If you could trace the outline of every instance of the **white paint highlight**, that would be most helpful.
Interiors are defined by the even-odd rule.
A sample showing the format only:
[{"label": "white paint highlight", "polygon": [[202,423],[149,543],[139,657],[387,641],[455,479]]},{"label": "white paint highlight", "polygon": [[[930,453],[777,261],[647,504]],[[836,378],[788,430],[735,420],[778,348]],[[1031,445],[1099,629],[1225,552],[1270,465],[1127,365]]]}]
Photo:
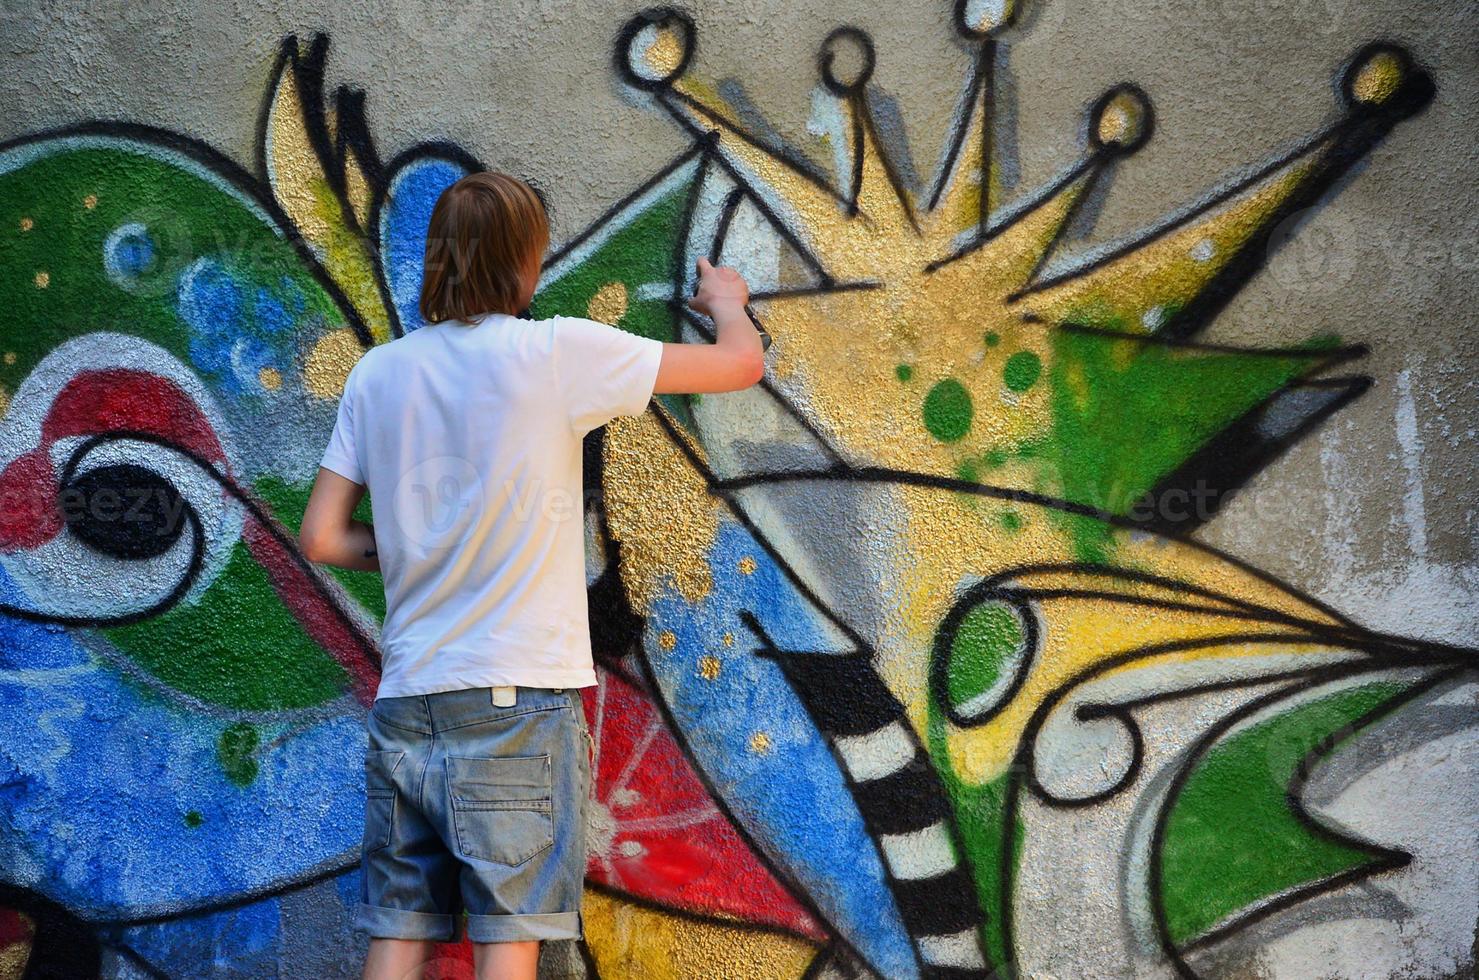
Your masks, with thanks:
[{"label": "white paint highlight", "polygon": [[893,835],[880,835],[879,842],[890,870],[895,877],[904,880],[916,880],[938,876],[954,869],[957,863],[954,847],[945,824],[938,822],[918,831]]},{"label": "white paint highlight", "polygon": [[1395,412],[1396,436],[1401,449],[1401,462],[1406,474],[1406,485],[1402,500],[1403,517],[1407,526],[1409,546],[1414,556],[1425,561],[1428,555],[1428,544],[1426,532],[1426,505],[1421,461],[1423,446],[1418,424],[1410,369],[1403,369],[1396,377],[1397,402]]},{"label": "white paint highlight", "polygon": [[970,969],[981,969],[986,966],[975,929],[967,929],[951,935],[919,937],[917,941],[920,952],[924,960],[932,965]]},{"label": "white paint highlight", "polygon": [[916,757],[916,746],[900,723],[896,721],[870,733],[856,736],[837,736],[835,744],[850,775],[859,783],[886,777],[901,769]]}]

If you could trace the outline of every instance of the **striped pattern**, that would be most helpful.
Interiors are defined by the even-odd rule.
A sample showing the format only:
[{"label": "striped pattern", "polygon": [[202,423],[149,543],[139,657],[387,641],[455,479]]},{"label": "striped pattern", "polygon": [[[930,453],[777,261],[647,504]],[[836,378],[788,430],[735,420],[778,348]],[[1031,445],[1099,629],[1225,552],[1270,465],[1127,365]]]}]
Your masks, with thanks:
[{"label": "striped pattern", "polygon": [[865,824],[879,846],[899,908],[919,956],[922,976],[931,980],[965,980],[990,976],[979,936],[984,917],[975,894],[973,878],[957,854],[946,793],[916,735],[908,725],[902,708],[862,655],[794,654],[769,649],[761,653],[776,661],[821,731],[831,740]]}]

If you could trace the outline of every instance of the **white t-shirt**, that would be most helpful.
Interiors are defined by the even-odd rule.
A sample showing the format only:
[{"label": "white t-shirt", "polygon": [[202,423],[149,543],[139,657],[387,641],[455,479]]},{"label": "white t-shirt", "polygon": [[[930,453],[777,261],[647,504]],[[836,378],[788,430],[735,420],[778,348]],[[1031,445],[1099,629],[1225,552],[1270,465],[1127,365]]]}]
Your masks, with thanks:
[{"label": "white t-shirt", "polygon": [[595,685],[585,591],[582,436],[616,416],[642,413],[652,397],[663,344],[591,320],[559,317],[535,322],[494,313],[475,323],[454,320],[425,327],[368,351],[350,371],[322,466],[368,487],[387,604],[381,639],[383,670],[377,698],[488,686],[575,687]]}]

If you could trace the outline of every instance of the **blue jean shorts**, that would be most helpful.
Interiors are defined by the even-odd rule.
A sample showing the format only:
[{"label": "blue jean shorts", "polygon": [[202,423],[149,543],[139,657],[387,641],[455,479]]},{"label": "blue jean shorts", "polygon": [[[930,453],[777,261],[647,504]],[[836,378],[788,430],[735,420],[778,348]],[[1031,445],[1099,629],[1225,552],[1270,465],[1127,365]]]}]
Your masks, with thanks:
[{"label": "blue jean shorts", "polygon": [[362,898],[354,924],[374,937],[455,942],[464,912],[467,938],[476,943],[582,938],[581,903],[586,857],[586,827],[592,745],[577,690],[518,687],[514,706],[494,706],[490,687],[377,699],[369,712]]}]

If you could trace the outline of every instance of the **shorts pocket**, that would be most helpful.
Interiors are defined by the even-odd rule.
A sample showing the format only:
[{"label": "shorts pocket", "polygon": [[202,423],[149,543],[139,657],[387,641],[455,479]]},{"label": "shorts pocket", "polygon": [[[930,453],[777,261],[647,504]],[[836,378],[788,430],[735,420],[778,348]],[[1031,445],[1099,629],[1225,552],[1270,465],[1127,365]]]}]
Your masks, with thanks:
[{"label": "shorts pocket", "polygon": [[550,756],[542,755],[525,757],[479,758],[449,756],[445,763],[459,853],[464,858],[514,866],[521,865],[553,844],[553,827]]},{"label": "shorts pocket", "polygon": [[390,843],[393,827],[396,792],[393,780],[394,771],[404,756],[404,751],[367,750],[365,760],[366,784],[366,811],[363,849],[367,853],[386,847]]}]

